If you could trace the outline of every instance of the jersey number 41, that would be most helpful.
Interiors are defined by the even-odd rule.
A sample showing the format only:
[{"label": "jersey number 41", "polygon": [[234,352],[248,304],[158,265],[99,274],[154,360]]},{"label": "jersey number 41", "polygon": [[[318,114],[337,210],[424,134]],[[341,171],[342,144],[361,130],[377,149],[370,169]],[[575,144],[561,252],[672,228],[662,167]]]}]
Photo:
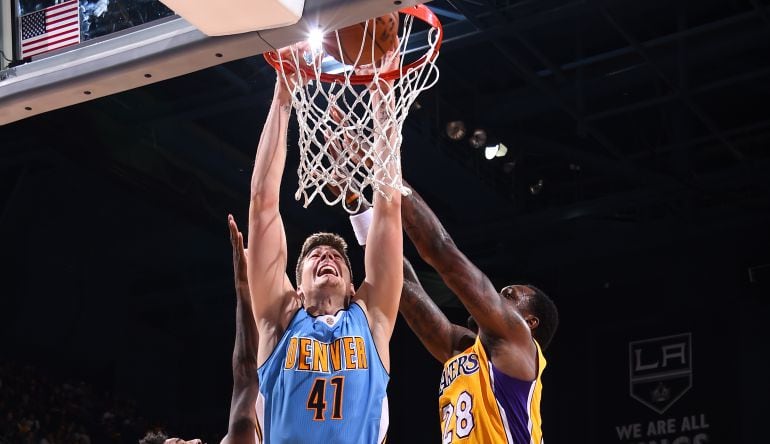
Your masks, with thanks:
[{"label": "jersey number 41", "polygon": [[331,420],[342,420],[342,410],[344,383],[344,376],[337,376],[328,380],[325,378],[318,378],[315,380],[308,396],[306,408],[314,412],[312,417],[316,421],[322,421],[326,419],[325,415],[327,406],[326,395],[327,381],[334,389],[334,394],[332,406],[332,411]]}]

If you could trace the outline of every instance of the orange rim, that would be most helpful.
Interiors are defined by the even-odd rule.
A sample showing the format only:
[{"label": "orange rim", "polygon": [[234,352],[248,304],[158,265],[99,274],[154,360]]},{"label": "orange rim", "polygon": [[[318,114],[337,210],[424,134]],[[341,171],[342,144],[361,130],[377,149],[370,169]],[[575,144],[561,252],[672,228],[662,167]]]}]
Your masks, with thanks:
[{"label": "orange rim", "polygon": [[[399,10],[399,12],[419,19],[433,27],[438,32],[437,43],[432,53],[426,53],[420,58],[402,67],[380,74],[378,77],[384,80],[394,80],[401,77],[402,73],[432,61],[437,57],[443,38],[443,29],[441,24],[436,15],[425,5],[420,4]],[[292,64],[287,61],[279,61],[278,55],[276,51],[267,51],[263,55],[267,62],[277,70],[282,70],[289,74],[293,73],[295,68]],[[346,76],[341,74],[336,74],[320,73],[320,81],[328,83],[346,83]],[[360,75],[354,74],[349,77],[349,83],[358,85],[371,83],[374,78],[374,74]],[[314,70],[309,66],[302,66],[298,68],[311,78],[315,78],[316,74]]]}]

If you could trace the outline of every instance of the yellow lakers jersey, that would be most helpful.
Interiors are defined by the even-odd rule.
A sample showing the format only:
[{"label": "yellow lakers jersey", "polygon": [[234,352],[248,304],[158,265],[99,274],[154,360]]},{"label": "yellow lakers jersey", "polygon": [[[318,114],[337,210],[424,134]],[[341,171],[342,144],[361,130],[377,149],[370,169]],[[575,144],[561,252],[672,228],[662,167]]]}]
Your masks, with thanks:
[{"label": "yellow lakers jersey", "polygon": [[538,372],[535,381],[523,381],[510,377],[495,367],[488,358],[478,336],[473,345],[445,363],[440,385],[440,397],[439,401],[442,433],[442,443],[487,444],[505,443],[512,444],[542,444],[540,402],[542,385],[541,376],[546,363],[539,346],[536,342],[538,361]]}]

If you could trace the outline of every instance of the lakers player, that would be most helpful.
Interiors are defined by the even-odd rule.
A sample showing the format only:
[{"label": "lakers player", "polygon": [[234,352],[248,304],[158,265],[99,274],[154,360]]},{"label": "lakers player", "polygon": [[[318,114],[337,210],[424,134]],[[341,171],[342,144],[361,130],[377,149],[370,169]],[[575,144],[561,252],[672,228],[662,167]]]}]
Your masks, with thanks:
[{"label": "lakers player", "polygon": [[285,163],[287,130],[290,113],[290,93],[281,80],[277,81],[274,97],[259,143],[252,177],[249,228],[249,241],[260,247],[248,249],[247,262],[253,310],[259,333],[258,356],[260,388],[257,406],[259,432],[265,443],[331,442],[378,443],[384,440],[388,424],[386,389],[390,362],[389,342],[396,319],[403,278],[402,255],[401,196],[398,190],[386,190],[392,197],[388,200],[377,197],[365,257],[365,277],[358,291],[354,289],[345,241],[336,235],[321,232],[305,240],[295,271],[296,289],[286,274],[287,257],[285,233],[278,206],[280,185]]},{"label": "lakers player", "polygon": [[[498,293],[485,275],[461,253],[435,215],[417,193],[413,193],[402,200],[402,213],[404,228],[423,259],[436,269],[450,289],[456,294],[471,314],[469,328],[452,324],[425,292],[409,262],[404,258],[404,284],[399,310],[411,328],[434,357],[445,365],[440,382],[440,408],[442,443],[490,444],[494,443],[537,444],[542,442],[540,409],[541,375],[546,364],[542,351],[549,344],[558,324],[558,312],[550,298],[532,285],[509,285]],[[363,213],[350,218],[360,244],[365,238],[367,214]]]},{"label": "lakers player", "polygon": [[442,443],[506,443],[525,444],[542,442],[540,409],[541,375],[546,364],[542,352],[549,344],[558,324],[558,312],[550,298],[532,285],[510,285],[497,292],[490,281],[456,246],[435,215],[417,192],[403,199],[402,210],[404,229],[423,259],[435,269],[468,310],[478,328],[477,334],[467,328],[452,324],[425,293],[409,263],[405,261],[404,283],[400,311],[410,326],[433,356],[445,364],[440,383],[440,407]]}]

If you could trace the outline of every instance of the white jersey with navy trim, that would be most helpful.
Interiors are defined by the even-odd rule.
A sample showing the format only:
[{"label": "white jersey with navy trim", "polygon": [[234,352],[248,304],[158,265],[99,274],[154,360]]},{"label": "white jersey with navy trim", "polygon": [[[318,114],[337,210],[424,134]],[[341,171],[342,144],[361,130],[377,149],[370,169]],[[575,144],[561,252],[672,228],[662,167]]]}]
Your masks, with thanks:
[{"label": "white jersey with navy trim", "polygon": [[378,355],[365,314],[359,304],[353,303],[348,309],[339,311],[336,315],[311,316],[303,309],[298,310],[269,358],[259,369],[260,392],[257,403],[258,435],[263,443],[342,443],[379,444],[384,440],[388,425],[388,411],[386,389],[389,377]]}]

